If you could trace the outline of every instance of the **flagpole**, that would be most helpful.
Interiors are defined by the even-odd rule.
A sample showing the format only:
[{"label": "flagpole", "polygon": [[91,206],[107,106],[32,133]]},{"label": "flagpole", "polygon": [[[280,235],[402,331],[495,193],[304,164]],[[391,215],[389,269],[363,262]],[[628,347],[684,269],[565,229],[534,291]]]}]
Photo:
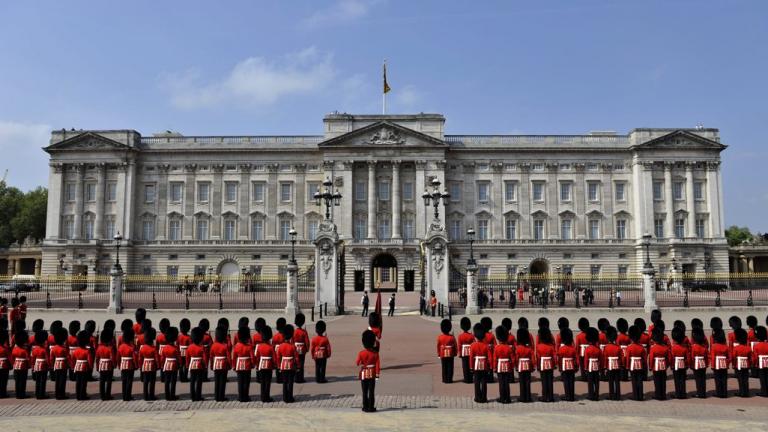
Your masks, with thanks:
[{"label": "flagpole", "polygon": [[386,93],[383,93],[383,103],[382,114],[386,114]]}]

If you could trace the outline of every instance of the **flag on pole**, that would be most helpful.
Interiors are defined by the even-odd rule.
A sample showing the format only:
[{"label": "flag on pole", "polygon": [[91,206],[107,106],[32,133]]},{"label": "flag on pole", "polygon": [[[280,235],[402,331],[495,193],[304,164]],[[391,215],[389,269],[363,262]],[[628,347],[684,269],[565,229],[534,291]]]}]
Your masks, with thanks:
[{"label": "flag on pole", "polygon": [[385,59],[383,66],[383,92],[384,94],[388,93],[391,89],[387,81],[386,61]]},{"label": "flag on pole", "polygon": [[380,330],[384,331],[383,330],[382,304],[381,294],[380,287],[380,282],[376,283],[377,292],[377,296],[375,306],[375,313],[378,315],[380,324]]}]

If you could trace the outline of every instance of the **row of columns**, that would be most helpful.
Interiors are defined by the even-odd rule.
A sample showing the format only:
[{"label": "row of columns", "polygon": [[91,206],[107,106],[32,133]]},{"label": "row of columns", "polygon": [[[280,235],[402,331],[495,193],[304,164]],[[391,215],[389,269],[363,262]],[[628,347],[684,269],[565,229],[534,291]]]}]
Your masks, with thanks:
[{"label": "row of columns", "polygon": [[[389,161],[392,167],[392,176],[390,198],[392,203],[391,232],[391,238],[396,239],[401,239],[401,201],[400,178],[400,160]],[[367,230],[367,239],[374,239],[378,238],[377,231],[376,204],[379,197],[377,192],[376,175],[377,161],[368,161],[368,186],[367,205],[368,209]]]},{"label": "row of columns", "polygon": [[[15,259],[8,259],[7,275],[11,276],[19,274],[22,274],[21,264],[22,258]],[[35,262],[34,275],[39,277],[41,274],[41,270],[42,258],[34,258]]]}]

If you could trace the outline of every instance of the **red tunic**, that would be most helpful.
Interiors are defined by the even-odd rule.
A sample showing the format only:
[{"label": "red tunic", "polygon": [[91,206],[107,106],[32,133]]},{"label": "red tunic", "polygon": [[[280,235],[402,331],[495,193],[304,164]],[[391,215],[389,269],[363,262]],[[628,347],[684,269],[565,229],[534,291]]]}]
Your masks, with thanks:
[{"label": "red tunic", "polygon": [[639,370],[647,370],[647,350],[639,343],[634,343],[634,342],[627,347],[625,359],[625,368],[630,371]]},{"label": "red tunic", "polygon": [[276,348],[285,341],[284,337],[282,333],[276,332],[273,336],[271,343],[272,343],[273,348]]},{"label": "red tunic", "polygon": [[603,355],[598,346],[592,345],[588,345],[584,352],[583,362],[585,371],[590,372],[600,372],[603,361]]},{"label": "red tunic", "polygon": [[323,335],[317,335],[311,339],[311,354],[313,359],[326,359],[331,357],[331,345],[328,338]]},{"label": "red tunic", "polygon": [[561,372],[568,371],[574,371],[578,369],[578,359],[576,349],[572,346],[563,344],[559,346],[557,353],[558,361],[558,366]]},{"label": "red tunic", "polygon": [[94,362],[97,372],[105,372],[110,373],[114,370],[116,362],[115,352],[112,346],[110,345],[99,344],[96,349],[95,354],[95,358]]},{"label": "red tunic", "polygon": [[706,369],[709,364],[709,353],[708,344],[701,345],[696,343],[691,345],[690,359],[691,357],[691,368],[696,370],[699,369]]},{"label": "red tunic", "polygon": [[259,332],[255,332],[252,336],[252,344],[254,347],[263,342],[263,340],[262,336]]},{"label": "red tunic", "polygon": [[191,337],[186,334],[180,333],[177,339],[177,343],[179,347],[179,355],[182,360],[186,358],[186,351],[188,347],[191,343]]},{"label": "red tunic", "polygon": [[724,344],[716,343],[712,343],[710,350],[710,367],[714,370],[727,369],[729,364],[731,363],[731,354],[728,345]]},{"label": "red tunic", "polygon": [[50,350],[50,362],[52,370],[66,370],[69,368],[70,356],[68,348],[62,345],[54,345]]},{"label": "red tunic", "polygon": [[670,365],[671,361],[670,350],[667,345],[656,343],[649,348],[648,364],[653,372],[658,372],[665,371]]},{"label": "red tunic", "polygon": [[493,354],[486,343],[482,341],[475,341],[470,346],[470,369],[474,371],[477,370],[491,370],[491,366],[493,362]]},{"label": "red tunic", "polygon": [[208,361],[208,354],[203,346],[192,343],[188,347],[186,351],[186,367],[191,370],[203,370],[207,369]]},{"label": "red tunic", "polygon": [[537,364],[538,370],[543,371],[554,370],[557,365],[557,353],[555,347],[551,344],[539,342],[536,348]]},{"label": "red tunic", "polygon": [[228,347],[226,343],[215,342],[211,345],[210,352],[210,366],[211,370],[227,370],[231,369],[229,359],[230,353]]},{"label": "red tunic", "polygon": [[70,363],[70,367],[76,372],[81,372],[85,373],[89,371],[93,368],[93,358],[91,353],[89,349],[85,348],[77,347],[72,353]]},{"label": "red tunic", "polygon": [[515,354],[516,358],[516,368],[518,372],[533,372],[536,368],[536,360],[534,350],[530,347],[526,345],[517,345]]},{"label": "red tunic", "polygon": [[300,357],[306,354],[310,347],[310,341],[307,333],[304,329],[297,327],[294,332],[293,338],[292,340],[297,352]]},{"label": "red tunic", "polygon": [[555,337],[555,344],[558,348],[563,345],[562,340],[561,334],[559,332]]},{"label": "red tunic", "polygon": [[49,370],[49,356],[47,348],[36,345],[32,349],[30,355],[30,361],[33,372],[45,372]]},{"label": "red tunic", "polygon": [[153,345],[145,345],[140,346],[138,357],[139,355],[139,363],[142,372],[146,372],[153,373],[157,371],[159,367],[159,356],[156,347]]},{"label": "red tunic", "polygon": [[0,345],[0,370],[10,370],[12,365],[10,359],[11,353],[7,346]]},{"label": "red tunic", "polygon": [[137,322],[136,321],[133,325],[133,329],[135,337],[139,337],[138,336],[143,334],[142,326],[141,323]]},{"label": "red tunic", "polygon": [[380,361],[378,353],[372,350],[364,349],[358,353],[356,360],[356,365],[360,367],[360,371],[358,376],[361,380],[366,379],[372,379],[379,378],[380,374]]},{"label": "red tunic", "polygon": [[508,373],[513,371],[515,363],[515,347],[506,343],[500,343],[495,346],[493,354],[494,361],[493,366],[493,370],[497,373]]},{"label": "red tunic", "polygon": [[738,345],[738,344],[733,347],[732,351],[732,355],[733,369],[736,370],[748,369],[752,366],[752,362],[753,354],[751,349],[749,345]]},{"label": "red tunic", "polygon": [[132,371],[138,369],[138,355],[136,350],[133,344],[128,342],[124,342],[118,346],[117,355],[118,363],[118,367],[122,370]]},{"label": "red tunic", "polygon": [[461,357],[469,357],[469,351],[470,347],[474,341],[474,337],[471,333],[467,332],[462,332],[458,337],[457,343],[459,350],[458,355]]},{"label": "red tunic", "polygon": [[276,348],[275,354],[277,361],[277,367],[282,371],[296,370],[300,367],[299,360],[299,356],[294,345],[288,342],[283,342]]},{"label": "red tunic", "polygon": [[232,350],[231,360],[231,364],[236,372],[240,372],[249,371],[254,368],[255,361],[254,352],[251,345],[247,342],[237,342]]},{"label": "red tunic", "polygon": [[617,344],[608,342],[605,346],[603,350],[603,358],[602,367],[609,371],[614,370],[618,370],[622,368],[624,364],[624,354],[622,348]]},{"label": "red tunic", "polygon": [[586,332],[581,332],[576,335],[577,336],[573,339],[577,349],[577,354],[580,360],[583,359],[584,352],[589,345],[586,338]]},{"label": "red tunic", "polygon": [[690,368],[692,364],[691,359],[691,351],[688,346],[684,344],[674,344],[671,349],[671,366],[673,370],[678,370],[688,368]]},{"label": "red tunic", "polygon": [[182,359],[180,355],[180,351],[178,347],[173,344],[165,344],[159,352],[160,363],[160,367],[163,372],[173,372],[177,371],[182,363]]},{"label": "red tunic", "polygon": [[764,369],[768,368],[768,342],[758,342],[754,345],[753,352],[753,363],[757,368]]},{"label": "red tunic", "polygon": [[255,347],[256,368],[259,370],[265,369],[267,370],[271,370],[275,368],[276,359],[276,355],[274,350],[272,346],[268,343],[260,343]]},{"label": "red tunic", "polygon": [[437,356],[440,358],[451,358],[457,356],[457,341],[453,335],[440,334],[437,339]]},{"label": "red tunic", "polygon": [[17,345],[13,347],[11,352],[10,361],[14,370],[30,370],[30,364],[29,353],[26,348]]}]

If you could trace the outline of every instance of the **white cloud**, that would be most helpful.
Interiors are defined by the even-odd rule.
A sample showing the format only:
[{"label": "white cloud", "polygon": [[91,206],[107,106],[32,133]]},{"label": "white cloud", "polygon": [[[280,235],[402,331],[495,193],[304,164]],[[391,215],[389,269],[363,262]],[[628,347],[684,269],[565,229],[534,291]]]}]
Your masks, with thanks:
[{"label": "white cloud", "polygon": [[312,29],[325,26],[340,24],[356,20],[362,18],[367,15],[372,7],[380,1],[376,0],[338,0],[328,8],[317,11],[302,21],[305,27]]},{"label": "white cloud", "polygon": [[6,181],[9,186],[13,186],[25,191],[41,186],[48,186],[47,154],[41,148],[47,146],[49,142],[51,129],[49,125],[0,121],[0,152],[3,156],[0,160],[0,179],[8,169],[8,175]]},{"label": "white cloud", "polygon": [[204,83],[198,70],[189,70],[183,73],[166,75],[163,79],[163,85],[171,93],[171,101],[174,106],[184,109],[192,109],[209,107],[232,103],[263,106],[270,105],[282,98],[291,95],[316,93],[327,87],[336,75],[332,55],[328,53],[322,53],[312,46],[296,53],[292,53],[271,61],[263,57],[250,57],[236,64],[228,75],[220,79]]},{"label": "white cloud", "polygon": [[393,88],[392,91],[395,101],[400,109],[405,110],[414,109],[422,100],[422,94],[412,85],[407,85],[399,89]]}]

